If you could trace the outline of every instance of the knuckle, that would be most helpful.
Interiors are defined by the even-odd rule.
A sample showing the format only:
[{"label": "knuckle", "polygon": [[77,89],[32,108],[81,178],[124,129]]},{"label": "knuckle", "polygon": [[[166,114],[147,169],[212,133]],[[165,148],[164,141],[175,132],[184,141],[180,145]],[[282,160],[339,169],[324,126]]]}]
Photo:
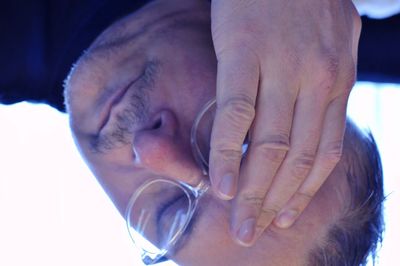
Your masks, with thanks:
[{"label": "knuckle", "polygon": [[267,206],[263,206],[261,209],[261,215],[264,216],[270,216],[274,217],[277,216],[277,215],[281,209],[281,206],[279,206],[275,204],[271,204]]},{"label": "knuckle", "polygon": [[289,141],[289,134],[284,133],[280,134],[270,135],[260,141],[254,142],[251,143],[251,149],[264,158],[274,163],[281,163],[285,157],[287,152],[290,148]]},{"label": "knuckle", "polygon": [[270,203],[265,205],[261,208],[259,218],[258,216],[257,224],[256,226],[259,231],[261,229],[264,230],[266,226],[272,222],[273,220],[278,214],[282,208],[282,207],[275,203]]},{"label": "knuckle", "polygon": [[[251,46],[246,40],[250,39],[249,38],[250,32],[243,29],[239,31],[238,30],[236,38],[233,39],[229,38],[225,38],[222,42],[220,35],[224,35],[227,33],[214,33],[213,36],[218,46],[215,47],[215,50],[218,61],[219,64],[224,62],[229,64],[233,60],[237,63],[241,63],[244,65],[238,65],[234,66],[238,69],[241,69],[245,66],[249,72],[253,73],[257,72],[258,67],[256,63],[258,59],[257,47],[260,47],[261,45],[257,38],[253,38],[253,42]],[[247,26],[241,25],[242,28]],[[237,52],[240,51],[240,54]]]},{"label": "knuckle", "polygon": [[253,104],[253,100],[249,97],[244,95],[232,97],[225,101],[219,106],[217,102],[217,119],[221,122],[217,130],[215,131],[211,140],[211,146],[212,150],[228,155],[232,154],[235,155],[239,152],[241,156],[241,150],[243,141],[253,121],[255,114],[255,109]]},{"label": "knuckle", "polygon": [[327,51],[321,53],[319,61],[319,73],[318,77],[320,81],[320,87],[325,90],[329,92],[333,89],[339,74],[339,58],[336,51],[335,51],[331,49],[327,49]]},{"label": "knuckle", "polygon": [[303,181],[303,179],[307,176],[313,165],[315,159],[315,155],[313,153],[309,152],[303,152],[298,155],[297,155],[293,161],[291,170],[291,174],[296,180],[297,181]]},{"label": "knuckle", "polygon": [[360,16],[357,10],[354,11],[356,12],[354,12],[352,17],[354,25],[356,32],[357,35],[359,35],[361,31],[362,27],[362,21]]},{"label": "knuckle", "polygon": [[337,141],[329,144],[327,148],[323,151],[322,152],[322,164],[329,168],[334,167],[340,160],[342,156],[343,151],[343,145],[341,141]]},{"label": "knuckle", "polygon": [[362,25],[362,21],[359,13],[357,9],[354,5],[355,4],[351,4],[350,6],[351,13],[351,17],[355,30],[355,32],[359,34],[361,31]]},{"label": "knuckle", "polygon": [[328,168],[332,168],[340,161],[342,154],[340,153],[328,153],[323,156],[323,164]]},{"label": "knuckle", "polygon": [[302,201],[309,202],[311,201],[317,191],[315,190],[312,190],[308,191],[297,191],[296,193],[296,197],[301,199]]},{"label": "knuckle", "polygon": [[219,157],[221,159],[226,162],[239,161],[241,160],[242,154],[241,150],[240,149],[228,148],[220,148],[222,149],[218,149],[214,150]]},{"label": "knuckle", "polygon": [[357,11],[357,15],[354,17],[353,18],[354,25],[355,29],[355,34],[357,37],[358,38],[360,37],[362,30],[362,20]]},{"label": "knuckle", "polygon": [[264,200],[265,193],[264,192],[260,190],[261,191],[255,191],[247,192],[241,195],[240,194],[239,200],[247,205],[253,206],[253,207],[257,208],[261,208],[263,204]]},{"label": "knuckle", "polygon": [[351,55],[349,55],[349,58],[351,58],[351,62],[348,65],[347,71],[346,71],[344,79],[345,84],[344,85],[345,92],[350,93],[356,81],[357,77],[357,72],[356,65]]},{"label": "knuckle", "polygon": [[[252,122],[255,116],[255,100],[249,96],[244,94],[240,94],[229,98],[223,102],[221,106],[217,106],[217,111],[221,111],[231,121],[236,124],[241,125],[244,123],[249,124]],[[237,127],[240,128],[241,126]]]}]

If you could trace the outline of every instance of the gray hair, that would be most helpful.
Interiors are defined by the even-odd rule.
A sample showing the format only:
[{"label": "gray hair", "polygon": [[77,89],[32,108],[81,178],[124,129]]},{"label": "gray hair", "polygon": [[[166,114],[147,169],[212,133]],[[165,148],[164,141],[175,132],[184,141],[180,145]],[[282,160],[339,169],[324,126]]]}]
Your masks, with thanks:
[{"label": "gray hair", "polygon": [[383,210],[383,203],[385,199],[383,187],[383,176],[380,155],[375,140],[370,132],[363,133],[348,119],[345,137],[344,150],[344,158],[346,165],[347,179],[350,190],[350,195],[349,204],[337,222],[332,225],[322,243],[312,250],[308,258],[308,265],[341,266],[353,266],[366,265],[368,257],[370,255],[375,265],[376,253],[382,242],[382,234],[384,229]]}]

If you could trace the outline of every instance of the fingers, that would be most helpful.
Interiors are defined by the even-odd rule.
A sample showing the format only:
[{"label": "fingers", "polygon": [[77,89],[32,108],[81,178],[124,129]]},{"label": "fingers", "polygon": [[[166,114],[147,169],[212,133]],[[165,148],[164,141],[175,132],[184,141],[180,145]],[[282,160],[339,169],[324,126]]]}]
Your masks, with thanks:
[{"label": "fingers", "polygon": [[344,133],[345,129],[346,119],[347,95],[336,99],[329,105],[324,122],[322,135],[313,168],[305,181],[294,195],[280,212],[274,221],[275,225],[282,228],[287,228],[291,226],[308,205],[316,193],[328,177],[341,158]]},{"label": "fingers", "polygon": [[352,39],[352,55],[354,59],[355,57],[355,62],[357,62],[358,49],[358,45],[361,33],[362,25],[362,21],[357,9],[352,1],[348,1],[350,2],[347,2],[348,7],[347,7],[350,11],[350,19],[349,24],[352,25],[353,30]]},{"label": "fingers", "polygon": [[217,108],[212,130],[209,166],[209,172],[212,186],[217,195],[223,199],[229,199],[233,198],[236,192],[239,169],[242,156],[242,145],[248,131],[253,121],[255,114],[255,106],[258,86],[259,72],[257,61],[253,54],[243,51],[239,52],[237,51],[233,54],[228,53],[220,54],[218,59],[217,92]]},{"label": "fingers", "polygon": [[320,94],[312,93],[314,90],[304,91],[300,94],[297,101],[295,109],[295,116],[292,127],[291,136],[291,146],[284,161],[279,169],[265,198],[257,221],[256,238],[269,226],[281,209],[295,193],[308,175],[314,164],[316,154],[321,134],[321,130],[324,120],[326,107],[327,103],[323,99]]},{"label": "fingers", "polygon": [[[234,238],[241,244],[246,246],[252,242],[257,218],[263,203],[265,195],[271,183],[289,148],[289,139],[292,122],[292,116],[297,94],[297,90],[282,90],[290,86],[284,79],[275,79],[271,78],[264,78],[260,86],[262,89],[259,94],[256,111],[257,115],[254,121],[250,135],[251,142],[250,142],[245,159],[241,167],[239,182],[239,190],[234,202],[232,217],[231,231]],[[280,85],[276,80],[281,80]]]},{"label": "fingers", "polygon": [[337,80],[334,74],[330,75],[331,78],[319,83],[319,89],[310,86],[310,90],[302,89],[297,100],[291,135],[291,148],[276,175],[263,203],[257,225],[256,239],[274,219],[276,225],[283,228],[290,227],[297,218],[301,214],[325,181],[340,159],[345,125],[347,100],[351,89],[354,83],[355,72],[351,55],[345,67],[341,69]]}]

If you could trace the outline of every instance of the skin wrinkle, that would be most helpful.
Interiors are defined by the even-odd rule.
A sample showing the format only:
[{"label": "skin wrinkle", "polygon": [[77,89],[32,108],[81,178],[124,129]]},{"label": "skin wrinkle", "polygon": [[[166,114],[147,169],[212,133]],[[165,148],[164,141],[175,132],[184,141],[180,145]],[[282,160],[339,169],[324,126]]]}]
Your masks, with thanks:
[{"label": "skin wrinkle", "polygon": [[[123,49],[127,45],[131,43],[152,30],[152,29],[161,24],[163,28],[165,25],[163,24],[165,20],[169,20],[190,11],[186,10],[181,10],[176,12],[170,13],[161,17],[155,21],[150,23],[146,23],[140,30],[133,33],[124,33],[126,25],[120,22],[116,25],[112,25],[95,43],[89,50],[90,53],[86,53],[92,58],[96,57],[97,52],[98,53],[106,52],[110,53],[118,49]],[[163,30],[167,30],[164,27]],[[127,18],[124,19],[126,22]]]},{"label": "skin wrinkle", "polygon": [[[119,144],[128,144],[132,143],[126,138],[129,136],[132,125],[127,126],[125,125],[132,120],[127,119],[133,112],[128,112],[131,113],[119,117],[118,121],[120,122],[112,133],[104,136],[100,136],[97,134],[93,134],[89,135],[89,140],[91,151],[95,153],[104,153],[115,148]],[[186,18],[176,19],[161,32],[161,29],[155,33],[152,33],[153,36],[158,36],[161,34],[167,36],[169,32],[178,29],[189,30],[193,30],[193,28],[203,28],[206,22],[200,21],[193,21],[185,17]],[[132,99],[131,106],[133,108],[140,106],[136,112],[142,113],[142,117],[139,119],[135,119],[139,122],[145,120],[148,114],[148,103],[146,104],[145,100],[148,100],[149,96],[147,94],[139,93],[131,96],[138,99]],[[152,86],[154,86],[155,78],[155,74],[159,71],[159,67],[162,63],[156,59],[147,63],[144,80],[153,83]],[[120,47],[127,44],[118,43],[118,47]],[[99,53],[103,48],[98,48],[97,53]],[[89,56],[94,57],[93,54]],[[111,53],[113,51],[107,51]]]},{"label": "skin wrinkle", "polygon": [[[104,156],[97,156],[87,151],[87,139],[75,128],[84,124],[75,125],[73,129],[83,155],[101,183],[105,188],[121,213],[130,195],[145,180],[162,174],[169,178],[185,181],[183,177],[196,172],[194,163],[189,153],[184,153],[190,149],[187,139],[183,139],[189,131],[196,109],[211,96],[215,81],[215,55],[207,53],[207,50],[198,48],[205,44],[211,49],[210,43],[203,43],[204,38],[199,36],[194,26],[202,24],[205,20],[200,23],[192,23],[170,32],[161,31],[161,27],[153,28],[141,42],[124,50],[110,52],[116,57],[94,58],[90,63],[99,63],[99,69],[105,71],[101,64],[114,63],[118,66],[122,58],[134,61],[131,50],[137,50],[138,46],[144,46],[145,52],[141,59],[143,63],[158,55],[164,66],[162,74],[157,80],[157,91],[151,95],[151,110],[157,112],[166,110],[174,118],[169,120],[171,128],[161,128],[161,132],[169,132],[173,129],[178,131],[179,142],[167,135],[152,134],[152,128],[143,133],[143,142],[138,141],[138,154],[146,158],[146,164],[141,161],[132,163],[131,157],[132,147],[123,147],[113,143],[119,148]],[[337,186],[342,179],[337,176],[341,173],[335,172],[336,176],[331,178],[303,215],[293,227],[287,230],[267,230],[262,239],[251,249],[239,247],[232,240],[228,233],[230,204],[226,202],[221,203],[214,197],[207,206],[203,206],[205,215],[200,215],[189,236],[196,241],[180,242],[178,251],[170,257],[183,265],[236,265],[250,265],[267,260],[269,265],[294,265],[289,262],[302,262],[317,240],[326,233],[326,224],[335,219],[335,214],[339,207],[335,195],[328,187]],[[126,122],[132,119],[131,113],[122,111],[118,117],[113,113],[114,138],[118,141],[125,140],[121,130],[128,130]],[[73,107],[78,119],[84,122],[96,113],[86,107],[83,100]],[[88,65],[78,71],[87,72],[77,76],[88,82],[93,80]],[[125,20],[123,27],[117,28],[120,32],[116,35],[122,35],[131,29]],[[82,95],[91,90],[78,86],[73,91]],[[155,38],[153,31],[160,31],[161,40]],[[205,69],[205,75],[191,75]],[[153,17],[166,15],[157,10]],[[97,96],[88,92],[89,101]],[[192,32],[182,32],[182,28],[192,29]],[[131,104],[125,98],[124,107]],[[99,84],[104,83],[100,75]],[[113,78],[118,78],[118,75],[109,75]],[[81,101],[82,97],[73,97]],[[171,25],[168,20],[165,25]],[[142,20],[130,21],[134,23]],[[113,34],[102,35],[108,37]],[[124,95],[131,97],[131,93]],[[109,124],[107,130],[112,129]],[[327,211],[328,204],[331,210]],[[121,67],[120,71],[127,69]],[[309,216],[312,222],[308,222]],[[202,92],[199,88],[204,88]]]},{"label": "skin wrinkle", "polygon": [[[107,61],[117,53],[123,50],[125,46],[129,45],[131,46],[135,45],[134,41],[148,32],[152,35],[149,38],[148,42],[152,42],[152,39],[162,36],[173,43],[176,39],[171,39],[170,34],[177,30],[182,30],[191,31],[194,29],[201,31],[208,26],[208,22],[203,17],[205,12],[196,10],[187,9],[165,15],[160,19],[155,22],[150,23],[146,23],[146,30],[142,30],[140,35],[138,32],[132,33],[122,33],[119,31],[123,31],[124,27],[119,27],[118,34],[122,36],[117,41],[109,42],[111,43],[95,44],[100,40],[105,39],[109,39],[108,34],[100,36],[97,41],[95,41],[94,46],[85,51],[81,57],[71,70],[64,82],[64,95],[67,109],[70,109],[71,104],[74,100],[72,89],[74,82],[75,76],[78,76],[78,72],[83,72],[87,65],[95,64],[100,58],[104,59],[107,58]],[[70,116],[70,125],[77,133],[82,134],[82,138],[86,138],[91,145],[92,151],[96,153],[102,151],[96,149],[96,140],[97,134],[86,133],[76,126],[81,122],[79,117]],[[142,47],[137,49],[133,53],[135,55],[144,54],[144,49]],[[104,144],[104,150],[111,150],[113,145],[108,145]],[[162,24],[166,19],[168,22],[168,19],[173,21],[165,25]],[[132,56],[131,52],[128,57],[124,59],[129,61]],[[152,29],[161,23],[161,25],[159,29]],[[116,26],[111,26],[107,31],[111,30]],[[188,16],[188,14],[192,14],[194,16]],[[108,142],[104,139],[105,143]]]},{"label": "skin wrinkle", "polygon": [[[198,24],[203,26],[204,22],[194,21],[190,18],[188,20],[187,14],[193,13],[196,14],[199,12],[191,9],[185,9],[179,11],[173,12],[163,16],[152,23],[146,23],[141,30],[131,33],[123,33],[125,25],[112,26],[106,31],[117,32],[121,36],[114,36],[111,33],[107,34],[107,32],[96,41],[93,47],[92,47],[86,52],[82,58],[83,62],[97,57],[98,54],[111,54],[117,50],[122,50],[125,46],[130,45],[150,31],[152,36],[159,36],[159,34],[168,35],[167,33],[172,31],[177,28],[186,28],[192,30],[194,25]],[[169,20],[173,21],[166,25],[162,23]],[[161,27],[157,30],[152,29],[157,27]],[[110,38],[113,40],[107,42]],[[112,29],[117,26],[116,30]],[[102,41],[104,38],[106,41]]]},{"label": "skin wrinkle", "polygon": [[147,63],[144,71],[142,75],[134,85],[128,90],[134,90],[133,94],[128,97],[130,101],[128,106],[114,116],[112,119],[116,120],[116,124],[112,126],[111,133],[103,134],[101,133],[91,136],[89,141],[92,152],[97,153],[104,153],[112,149],[116,148],[119,144],[126,145],[132,142],[129,138],[132,134],[133,129],[135,125],[140,124],[147,120],[149,113],[149,94],[154,88],[156,77],[160,69],[160,62],[155,60]]}]

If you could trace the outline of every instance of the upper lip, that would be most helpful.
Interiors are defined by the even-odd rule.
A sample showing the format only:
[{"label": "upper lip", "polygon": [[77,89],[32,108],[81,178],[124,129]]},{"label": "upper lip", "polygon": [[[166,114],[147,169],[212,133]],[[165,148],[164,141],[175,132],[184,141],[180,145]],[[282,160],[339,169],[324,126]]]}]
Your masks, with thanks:
[{"label": "upper lip", "polygon": [[130,82],[128,85],[117,88],[115,90],[109,97],[108,101],[105,102],[102,113],[100,121],[100,124],[98,132],[100,132],[108,122],[109,121],[111,116],[111,112],[114,106],[121,102],[129,88],[132,84],[134,82]]}]

